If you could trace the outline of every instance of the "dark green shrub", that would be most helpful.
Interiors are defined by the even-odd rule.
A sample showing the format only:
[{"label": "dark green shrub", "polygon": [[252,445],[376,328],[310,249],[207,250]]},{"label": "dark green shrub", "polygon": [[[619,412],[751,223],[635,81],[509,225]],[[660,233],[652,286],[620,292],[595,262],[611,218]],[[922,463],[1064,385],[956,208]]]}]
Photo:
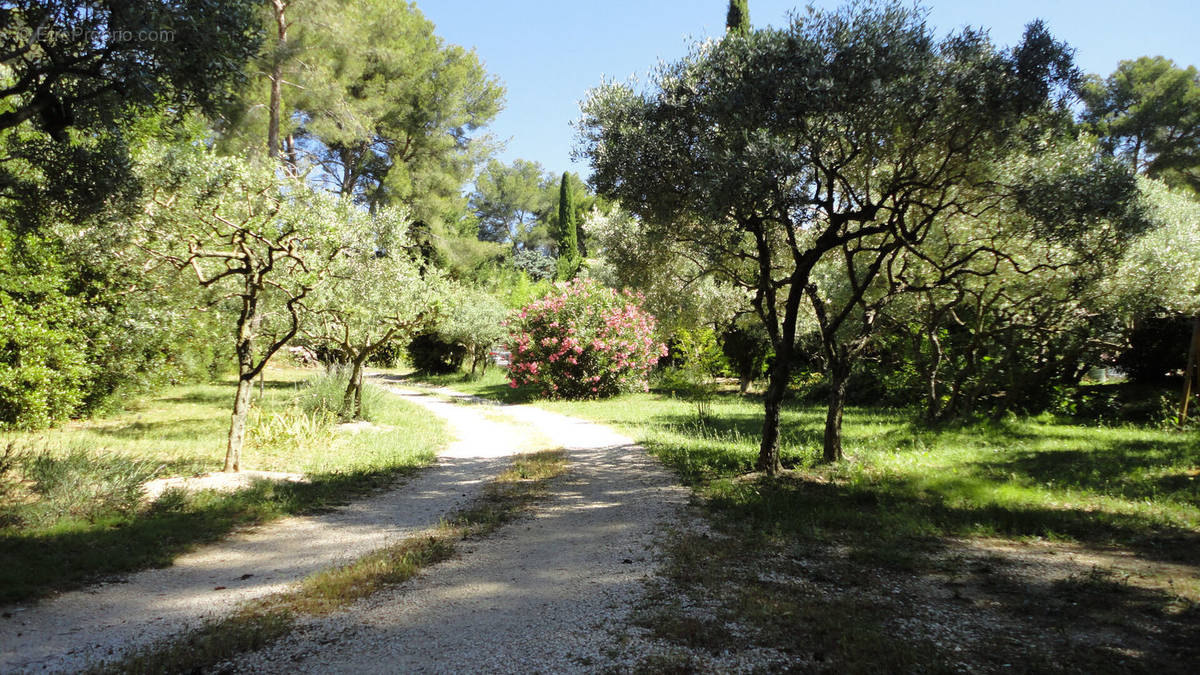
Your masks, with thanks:
[{"label": "dark green shrub", "polygon": [[417,336],[409,344],[406,351],[410,364],[420,372],[430,374],[447,374],[456,372],[460,369],[467,354],[466,348],[461,345],[447,342],[432,334]]},{"label": "dark green shrub", "polygon": [[1164,382],[1172,371],[1182,370],[1186,363],[1188,344],[1192,330],[1192,320],[1182,315],[1150,316],[1139,321],[1129,335],[1130,346],[1117,357],[1116,362],[1132,381],[1148,383]]},{"label": "dark green shrub", "polygon": [[759,321],[735,325],[721,336],[721,347],[730,368],[740,381],[740,389],[744,393],[752,381],[765,375],[768,358],[773,352],[769,337]]}]

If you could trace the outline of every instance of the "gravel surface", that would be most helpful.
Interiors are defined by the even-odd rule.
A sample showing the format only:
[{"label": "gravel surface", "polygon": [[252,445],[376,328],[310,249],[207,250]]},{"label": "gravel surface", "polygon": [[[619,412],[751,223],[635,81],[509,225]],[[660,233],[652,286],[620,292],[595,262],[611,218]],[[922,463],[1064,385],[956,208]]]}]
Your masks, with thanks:
[{"label": "gravel surface", "polygon": [[0,621],[0,672],[73,672],[94,662],[196,626],[207,618],[222,615],[243,601],[284,590],[288,585],[316,571],[353,559],[436,524],[442,516],[466,503],[483,483],[508,466],[508,456],[521,448],[528,435],[513,426],[492,421],[473,408],[439,400],[425,392],[393,390],[447,420],[458,439],[438,459],[437,464],[388,491],[320,516],[285,518],[179,557],[172,567],[138,572],[121,581],[66,593],[33,605],[5,606]]},{"label": "gravel surface", "polygon": [[676,522],[689,494],[658,463],[628,439],[603,426],[524,406],[493,406],[488,409],[533,429],[569,450],[570,472],[555,484],[552,497],[529,519],[515,524],[486,539],[469,543],[463,555],[396,589],[376,595],[330,617],[312,621],[266,650],[245,656],[217,670],[272,673],[387,672],[451,673],[468,672],[590,672],[611,668],[627,670],[631,663],[614,663],[619,651],[611,648],[626,630],[628,615],[643,594],[656,565],[655,542],[664,525]]}]

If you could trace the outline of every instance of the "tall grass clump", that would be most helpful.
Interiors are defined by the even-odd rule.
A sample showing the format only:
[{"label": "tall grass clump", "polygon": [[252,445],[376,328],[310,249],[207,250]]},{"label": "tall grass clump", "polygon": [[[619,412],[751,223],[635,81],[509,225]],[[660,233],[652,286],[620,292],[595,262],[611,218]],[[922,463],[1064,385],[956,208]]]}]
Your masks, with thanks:
[{"label": "tall grass clump", "polygon": [[[349,382],[350,373],[344,368],[335,368],[330,371],[313,375],[304,382],[296,399],[296,406],[306,414],[314,418],[326,418],[340,420],[348,420],[351,413],[345,409],[345,395]],[[372,422],[377,421],[386,393],[379,388],[364,382],[362,394],[362,405],[360,419]]]},{"label": "tall grass clump", "polygon": [[3,460],[0,497],[0,526],[45,527],[68,519],[95,522],[105,518],[132,514],[140,508],[143,500],[143,483],[156,475],[162,467],[152,462],[96,452],[77,446],[60,451],[20,449],[11,443],[7,446]]}]

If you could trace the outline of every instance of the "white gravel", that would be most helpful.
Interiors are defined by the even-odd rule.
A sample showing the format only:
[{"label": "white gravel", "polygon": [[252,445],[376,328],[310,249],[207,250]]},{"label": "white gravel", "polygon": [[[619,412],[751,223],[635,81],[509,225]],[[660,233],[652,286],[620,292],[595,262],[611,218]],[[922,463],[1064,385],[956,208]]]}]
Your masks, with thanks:
[{"label": "white gravel", "polygon": [[424,392],[395,390],[399,394],[447,420],[459,439],[440,455],[437,464],[389,491],[358,501],[325,515],[287,518],[234,536],[177,558],[173,567],[137,572],[126,579],[62,594],[33,605],[3,606],[0,621],[0,672],[73,672],[95,662],[198,625],[203,620],[229,612],[240,602],[286,589],[288,585],[320,569],[345,562],[436,524],[445,514],[466,503],[482,484],[508,465],[508,458],[525,440],[519,429],[485,419],[477,410],[439,400]]},{"label": "white gravel", "polygon": [[425,393],[393,390],[448,420],[459,439],[431,468],[396,489],[326,515],[280,521],[180,558],[172,568],[142,572],[122,582],[69,593],[28,608],[7,607],[13,617],[0,620],[0,672],[72,671],[125,650],[182,631],[245,600],[276,591],[311,572],[353,558],[436,523],[440,517],[465,503],[482,482],[501,470],[529,435],[538,434],[568,449],[572,467],[532,518],[507,527],[489,538],[464,544],[462,555],[393,590],[380,593],[330,617],[306,621],[295,633],[269,648],[217,668],[225,672],[542,672],[592,671],[611,666],[609,642],[622,629],[655,566],[655,539],[665,524],[676,522],[689,492],[632,441],[603,426],[525,406],[464,406],[471,398],[442,389],[436,393],[458,397],[459,403],[442,402]]},{"label": "white gravel", "polygon": [[494,408],[523,425],[528,425],[569,450],[571,472],[557,483],[550,500],[538,508],[535,516],[470,545],[463,555],[394,590],[375,595],[335,615],[311,622],[274,646],[224,665],[235,672],[308,673],[592,672],[613,666],[612,639],[626,627],[628,614],[646,589],[644,582],[655,570],[655,539],[663,525],[675,521],[689,493],[639,447],[606,427],[525,406]]}]

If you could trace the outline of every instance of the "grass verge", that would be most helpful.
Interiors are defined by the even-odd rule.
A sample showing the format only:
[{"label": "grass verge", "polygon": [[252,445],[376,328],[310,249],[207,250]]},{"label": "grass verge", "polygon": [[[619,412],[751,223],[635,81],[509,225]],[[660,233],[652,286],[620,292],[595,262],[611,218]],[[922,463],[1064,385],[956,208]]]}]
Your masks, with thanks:
[{"label": "grass verge", "polygon": [[504,525],[529,513],[534,504],[548,495],[550,481],[566,472],[567,458],[562,450],[546,450],[517,456],[510,467],[486,485],[480,496],[434,529],[366,555],[350,563],[316,573],[301,582],[295,589],[248,603],[231,616],[208,623],[191,632],[134,652],[115,662],[100,664],[91,673],[195,673],[247,652],[257,650],[293,631],[299,616],[320,616],[332,613],[388,587],[405,582],[427,567],[454,556],[459,541],[488,535]]},{"label": "grass verge", "polygon": [[429,464],[447,440],[443,423],[409,403],[391,395],[377,398],[375,427],[356,433],[340,432],[330,420],[311,417],[302,411],[303,378],[312,371],[274,370],[257,398],[243,468],[305,473],[308,483],[257,482],[235,493],[168,491],[152,505],[141,500],[141,483],[148,479],[220,470],[233,383],[176,387],[121,414],[34,434],[0,435],[0,448],[17,448],[0,461],[0,500],[0,603],[20,602],[81,586],[104,576],[170,564],[179,555],[202,543],[217,540],[236,528],[262,523],[291,514],[319,511],[390,483],[398,476]]}]

